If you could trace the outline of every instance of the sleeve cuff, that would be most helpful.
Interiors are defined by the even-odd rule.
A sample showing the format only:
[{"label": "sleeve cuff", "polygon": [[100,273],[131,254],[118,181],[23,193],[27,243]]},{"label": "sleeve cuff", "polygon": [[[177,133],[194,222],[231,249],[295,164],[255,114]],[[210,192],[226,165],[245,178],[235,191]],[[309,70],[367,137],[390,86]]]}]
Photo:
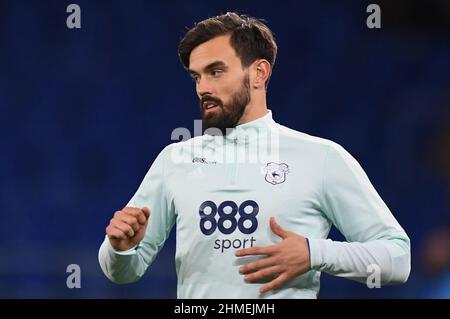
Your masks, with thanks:
[{"label": "sleeve cuff", "polygon": [[326,241],[328,240],[322,239],[313,239],[309,238],[308,241],[310,256],[311,269],[320,271],[323,270],[326,265],[324,256],[326,255]]},{"label": "sleeve cuff", "polygon": [[127,250],[123,251],[121,251],[114,249],[110,243],[109,239],[106,235],[107,247],[108,245],[108,251],[113,254],[118,255],[125,256],[132,255],[136,254],[136,248],[139,246],[137,245]]}]

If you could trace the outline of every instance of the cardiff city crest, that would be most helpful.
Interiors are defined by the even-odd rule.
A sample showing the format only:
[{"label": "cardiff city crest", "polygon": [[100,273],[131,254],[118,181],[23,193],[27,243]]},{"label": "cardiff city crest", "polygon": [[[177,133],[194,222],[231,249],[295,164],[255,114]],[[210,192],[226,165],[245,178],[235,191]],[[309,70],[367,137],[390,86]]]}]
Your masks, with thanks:
[{"label": "cardiff city crest", "polygon": [[265,180],[269,183],[273,185],[279,184],[285,182],[287,173],[289,173],[289,168],[287,164],[283,163],[280,163],[268,162],[264,168],[265,176]]}]

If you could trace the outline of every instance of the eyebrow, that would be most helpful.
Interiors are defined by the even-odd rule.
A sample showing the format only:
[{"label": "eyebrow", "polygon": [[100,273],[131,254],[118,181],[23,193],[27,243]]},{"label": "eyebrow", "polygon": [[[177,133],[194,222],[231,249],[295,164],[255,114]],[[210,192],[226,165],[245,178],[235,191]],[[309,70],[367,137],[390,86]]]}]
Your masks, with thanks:
[{"label": "eyebrow", "polygon": [[[206,72],[212,70],[212,69],[220,67],[226,70],[227,69],[229,69],[223,61],[214,61],[203,68],[203,71]],[[198,73],[190,69],[188,69],[188,72],[192,75],[197,75]]]}]

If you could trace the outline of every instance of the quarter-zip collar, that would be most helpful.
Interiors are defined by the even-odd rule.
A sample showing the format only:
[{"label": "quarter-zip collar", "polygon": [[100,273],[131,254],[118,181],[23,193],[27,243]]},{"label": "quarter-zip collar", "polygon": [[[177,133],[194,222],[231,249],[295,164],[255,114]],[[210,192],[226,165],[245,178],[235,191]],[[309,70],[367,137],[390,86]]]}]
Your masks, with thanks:
[{"label": "quarter-zip collar", "polygon": [[277,123],[272,119],[272,114],[271,110],[268,110],[267,114],[259,118],[244,124],[237,125],[236,127],[229,131],[229,132],[224,138],[226,142],[233,142],[239,144],[247,144],[261,136],[261,133],[265,134],[267,130],[271,127]]}]

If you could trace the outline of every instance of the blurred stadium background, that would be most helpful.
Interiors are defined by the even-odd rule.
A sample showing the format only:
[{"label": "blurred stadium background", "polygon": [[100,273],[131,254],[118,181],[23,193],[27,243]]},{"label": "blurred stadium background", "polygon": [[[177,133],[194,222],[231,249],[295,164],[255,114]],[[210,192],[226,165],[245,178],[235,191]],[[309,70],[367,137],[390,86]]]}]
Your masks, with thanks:
[{"label": "blurred stadium background", "polygon": [[[169,143],[172,130],[177,127],[193,128],[193,120],[199,117],[194,85],[177,60],[177,45],[187,27],[204,18],[229,11],[236,11],[265,19],[277,37],[279,53],[270,86],[268,103],[277,121],[294,129],[334,140],[342,145],[358,159],[374,185],[412,240],[412,270],[409,281],[403,286],[374,288],[323,274],[320,298],[450,298],[450,1],[247,1],[126,1],[0,0],[0,298],[173,298],[177,295],[174,259],[175,237],[171,237],[154,264],[139,283],[123,286],[110,283],[102,273],[97,261],[97,252],[112,213],[126,204],[159,151]],[[366,26],[366,5],[372,2],[380,4],[382,11],[382,29],[370,31]],[[82,27],[79,31],[66,28],[66,6],[74,2],[81,6]],[[81,265],[81,289],[67,289],[66,284],[66,266],[73,263]],[[332,238],[341,239],[340,235],[333,231]]]}]

